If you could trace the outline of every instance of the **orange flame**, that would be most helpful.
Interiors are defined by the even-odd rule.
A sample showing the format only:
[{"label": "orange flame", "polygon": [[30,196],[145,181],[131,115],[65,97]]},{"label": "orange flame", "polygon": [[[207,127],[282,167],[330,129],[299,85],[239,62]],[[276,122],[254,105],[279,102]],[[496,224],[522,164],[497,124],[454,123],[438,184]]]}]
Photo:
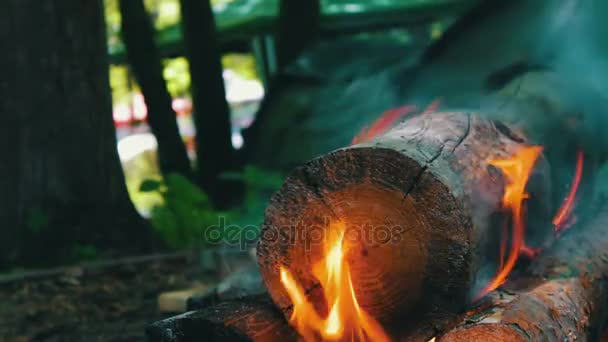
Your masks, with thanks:
[{"label": "orange flame", "polygon": [[393,109],[389,110],[383,113],[369,128],[365,127],[361,130],[359,134],[353,138],[352,145],[357,144],[368,141],[379,135],[384,133],[388,131],[398,120],[411,113],[417,108],[413,106],[403,106]]},{"label": "orange flame", "polygon": [[313,275],[320,281],[329,309],[329,314],[324,319],[320,316],[311,303],[307,301],[303,290],[297,283],[289,271],[282,266],[280,270],[281,281],[287,292],[293,304],[293,311],[289,321],[306,341],[325,340],[389,341],[388,337],[378,322],[368,314],[359,306],[351,279],[351,275],[349,266],[345,259],[347,248],[344,242],[345,226],[342,222],[329,226],[328,232],[329,236],[324,245],[325,255],[321,261],[313,266]]},{"label": "orange flame", "polygon": [[[507,184],[505,187],[502,204],[505,209],[509,209],[512,213],[513,223],[511,246],[507,260],[501,260],[499,270],[497,274],[493,279],[481,292],[477,298],[480,298],[502,285],[514,267],[520,254],[529,250],[524,241],[525,233],[525,223],[523,209],[523,203],[529,196],[525,189],[530,175],[543,149],[539,146],[526,146],[517,151],[513,157],[505,159],[490,160],[488,163],[500,169],[506,178]],[[503,245],[505,242],[505,236],[503,236]]]},{"label": "orange flame", "polygon": [[[408,105],[389,110],[383,113],[369,128],[365,127],[353,138],[352,143],[353,145],[368,141],[380,135],[385,133],[394,126],[397,121],[406,116],[414,112],[418,107]],[[438,98],[428,105],[421,114],[426,115],[436,112],[439,108],[442,102],[441,98]]]},{"label": "orange flame", "polygon": [[554,228],[556,232],[561,232],[566,227],[566,223],[568,222],[571,215],[574,204],[580,183],[582,177],[584,161],[584,155],[582,151],[578,151],[577,156],[577,161],[575,175],[571,185],[570,190],[563,202],[562,205],[553,219],[552,222],[555,228]]},{"label": "orange flame", "polygon": [[434,113],[438,111],[442,103],[442,99],[441,98],[437,98],[426,107],[422,114],[425,115],[426,115]]}]

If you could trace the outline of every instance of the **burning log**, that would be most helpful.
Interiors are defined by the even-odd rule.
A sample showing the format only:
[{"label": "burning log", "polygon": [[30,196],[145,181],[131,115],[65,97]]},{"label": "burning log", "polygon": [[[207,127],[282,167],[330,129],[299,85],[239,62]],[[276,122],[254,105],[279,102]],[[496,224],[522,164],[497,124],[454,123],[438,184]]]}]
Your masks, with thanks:
[{"label": "burning log", "polygon": [[[342,288],[351,289],[350,310],[376,318],[381,324],[391,324],[416,308],[451,311],[461,310],[480,285],[480,267],[488,263],[487,256],[491,254],[494,265],[508,273],[528,243],[537,244],[545,240],[552,228],[536,224],[538,229],[524,239],[523,224],[514,229],[509,254],[500,242],[502,229],[492,228],[510,217],[503,208],[503,194],[510,180],[500,172],[506,158],[521,154],[522,164],[511,168],[522,172],[521,198],[525,198],[524,188],[533,165],[537,165],[528,188],[531,197],[527,207],[536,217],[528,217],[528,221],[551,222],[548,201],[535,200],[549,194],[548,167],[538,149],[530,149],[525,138],[502,123],[486,120],[472,113],[427,113],[410,119],[381,137],[325,155],[296,170],[272,199],[267,209],[258,248],[258,261],[265,284],[273,300],[286,315],[291,315],[294,302],[297,310],[316,311],[310,316],[316,318],[298,323],[321,326],[329,335],[335,327],[331,316],[344,305],[344,294],[331,290],[338,278],[343,280]],[[339,250],[340,262],[345,261],[349,269],[328,266],[325,273],[318,271],[318,266],[336,256],[336,247],[328,244],[328,239],[346,246]],[[481,284],[496,287],[504,280],[497,277],[493,284]],[[315,323],[317,317],[327,317],[325,322]],[[306,308],[302,301],[310,302],[314,309]],[[339,239],[334,238],[336,229],[342,234]]]},{"label": "burning log", "polygon": [[530,271],[530,276],[519,280],[506,289],[493,294],[490,304],[482,302],[482,307],[471,310],[457,327],[437,340],[441,342],[467,341],[598,341],[608,313],[608,289],[606,281],[608,277],[608,235],[606,231],[608,224],[608,212],[604,211],[601,216],[579,231],[573,231],[556,243],[553,248],[534,262]]},{"label": "burning log", "polygon": [[200,341],[254,341],[259,342],[292,341],[297,340],[297,334],[288,324],[267,295],[256,295],[225,302],[201,310],[189,312],[154,323],[147,327],[146,332],[149,342],[177,342]]}]

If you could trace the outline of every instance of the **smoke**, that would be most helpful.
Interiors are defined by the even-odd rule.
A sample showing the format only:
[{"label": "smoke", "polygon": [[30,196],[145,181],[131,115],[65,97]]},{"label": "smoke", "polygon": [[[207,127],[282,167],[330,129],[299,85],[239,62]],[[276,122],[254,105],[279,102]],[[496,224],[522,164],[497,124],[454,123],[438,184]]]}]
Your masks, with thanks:
[{"label": "smoke", "polygon": [[[608,116],[604,112],[608,104],[608,41],[603,38],[608,36],[608,25],[604,25],[602,16],[608,12],[608,2],[600,0],[496,0],[482,2],[454,23],[437,42],[433,43],[423,54],[417,66],[412,66],[412,51],[395,49],[389,45],[362,43],[349,52],[339,56],[344,62],[330,62],[332,68],[348,70],[352,78],[344,77],[344,71],[322,72],[341,75],[341,82],[330,82],[341,89],[340,95],[330,89],[322,90],[315,111],[324,115],[311,115],[322,120],[332,115],[338,126],[346,127],[354,125],[362,127],[369,124],[384,111],[394,107],[413,104],[422,109],[436,99],[441,98],[443,110],[472,110],[486,114],[493,119],[516,123],[524,127],[534,142],[564,152],[563,159],[571,159],[572,150],[583,149],[588,155],[588,160],[603,161],[608,153],[608,136],[602,133],[608,122]],[[370,55],[374,56],[373,67],[367,67],[359,78],[352,71],[370,63]],[[326,145],[338,147],[344,144],[343,137],[337,135],[335,141]],[[358,65],[351,56],[362,56]]]},{"label": "smoke", "polygon": [[544,146],[546,155],[550,163],[555,193],[554,204],[558,206],[571,181],[577,150],[584,152],[586,169],[581,196],[586,208],[579,208],[579,217],[586,218],[596,209],[590,203],[600,204],[587,199],[598,198],[594,191],[599,186],[595,180],[603,181],[596,174],[600,166],[604,164],[608,155],[608,135],[604,132],[608,124],[608,68],[607,64],[608,50],[603,42],[607,26],[603,24],[602,13],[607,13],[608,5],[605,1],[570,0],[566,1],[548,1],[544,11],[538,14],[539,22],[544,24],[539,28],[538,43],[525,64],[535,67],[523,70],[490,91],[481,92],[479,105],[482,112],[494,119],[509,122],[523,129],[532,142]]},{"label": "smoke", "polygon": [[[411,103],[422,105],[440,96],[443,100],[443,110],[459,110],[474,111],[512,127],[520,128],[531,144],[542,145],[551,171],[552,197],[531,199],[528,204],[529,212],[528,216],[529,230],[542,229],[534,220],[533,201],[549,201],[557,209],[568,191],[574,175],[577,151],[582,151],[585,157],[584,177],[577,201],[576,215],[580,223],[593,216],[599,206],[607,201],[605,178],[608,153],[608,135],[605,130],[608,125],[608,44],[608,27],[603,17],[608,11],[608,2],[599,0],[549,0],[545,1],[502,1],[493,9],[489,0],[472,11],[457,24],[427,53],[414,81],[410,83],[403,95]],[[485,284],[494,275],[495,265],[487,264],[478,275],[478,285]]]}]

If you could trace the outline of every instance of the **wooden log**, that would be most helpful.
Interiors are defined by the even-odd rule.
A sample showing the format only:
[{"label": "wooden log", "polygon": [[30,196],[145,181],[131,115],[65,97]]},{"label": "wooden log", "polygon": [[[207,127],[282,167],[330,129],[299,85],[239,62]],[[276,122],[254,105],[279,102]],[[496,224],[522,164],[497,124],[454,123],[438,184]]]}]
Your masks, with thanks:
[{"label": "wooden log", "polygon": [[226,302],[201,310],[188,312],[184,314],[154,323],[147,327],[146,334],[149,342],[183,342],[206,341],[254,341],[258,342],[295,341],[298,335],[289,325],[267,295],[257,295]]},{"label": "wooden log", "polygon": [[503,290],[495,292],[488,303],[482,303],[481,308],[475,308],[466,314],[457,327],[437,339],[442,342],[471,341],[598,341],[608,315],[608,233],[608,210],[604,210],[599,217],[579,231],[573,231],[556,243],[552,249],[533,263],[530,272],[530,276],[519,280]]},{"label": "wooden log", "polygon": [[[353,283],[359,304],[371,315],[386,325],[415,309],[456,311],[462,309],[480,283],[479,271],[482,264],[488,264],[486,256],[490,253],[495,258],[500,232],[493,223],[500,222],[508,214],[500,211],[505,181],[500,171],[488,164],[488,160],[511,157],[526,143],[526,139],[500,123],[486,120],[473,113],[437,113],[412,118],[383,136],[364,143],[339,150],[311,161],[291,174],[281,189],[272,199],[266,211],[258,249],[258,263],[267,288],[277,306],[289,316],[291,302],[280,280],[280,266],[286,267],[307,292],[308,298],[320,312],[327,309],[322,292],[310,270],[324,255],[322,239],[335,221],[343,222],[347,227],[347,238],[351,232],[354,238],[349,240],[347,260],[350,265]],[[550,222],[549,211],[539,199],[549,194],[547,163],[541,157],[536,168],[537,176],[527,189],[531,196],[529,208],[534,206],[540,222]],[[539,242],[551,229],[545,226],[539,229]]]}]

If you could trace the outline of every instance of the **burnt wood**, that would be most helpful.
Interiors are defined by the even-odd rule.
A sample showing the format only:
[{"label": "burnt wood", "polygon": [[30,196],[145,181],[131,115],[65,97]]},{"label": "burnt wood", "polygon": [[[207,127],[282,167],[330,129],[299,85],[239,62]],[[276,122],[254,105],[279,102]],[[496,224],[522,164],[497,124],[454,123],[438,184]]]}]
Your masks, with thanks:
[{"label": "burnt wood", "polygon": [[292,329],[284,318],[281,312],[277,310],[267,295],[245,297],[237,300],[227,301],[208,308],[196,311],[192,311],[154,323],[147,327],[146,332],[149,342],[184,342],[217,341],[248,341],[269,342],[280,341],[280,342],[297,340],[297,333]]},{"label": "burnt wood", "polygon": [[489,300],[465,314],[456,327],[437,340],[442,342],[471,341],[597,341],[606,322],[608,303],[608,284],[606,280],[608,276],[608,210],[604,209],[597,218],[558,241],[553,248],[533,263],[528,276],[517,280],[502,290],[495,292]]},{"label": "burnt wood", "polygon": [[[487,264],[486,254],[496,254],[501,229],[494,228],[510,214],[501,209],[505,180],[500,171],[489,164],[488,160],[510,157],[526,143],[527,139],[506,125],[485,119],[474,113],[452,112],[427,114],[411,118],[385,135],[364,143],[338,150],[311,161],[293,172],[267,208],[258,249],[258,260],[263,279],[272,298],[289,318],[291,311],[291,302],[280,281],[280,266],[286,267],[307,292],[308,298],[321,313],[327,309],[323,294],[311,270],[323,257],[322,237],[333,223],[340,221],[347,225],[347,234],[354,233],[356,238],[348,242],[348,260],[358,301],[367,312],[386,326],[401,321],[409,313],[427,311],[457,312],[465,307],[479,282],[480,265]],[[529,187],[532,199],[543,199],[549,191],[547,163],[541,157],[535,170],[534,185]],[[540,216],[542,222],[550,222],[550,210],[540,201],[534,211]],[[548,227],[541,227],[533,233],[542,241],[553,231]]]}]

